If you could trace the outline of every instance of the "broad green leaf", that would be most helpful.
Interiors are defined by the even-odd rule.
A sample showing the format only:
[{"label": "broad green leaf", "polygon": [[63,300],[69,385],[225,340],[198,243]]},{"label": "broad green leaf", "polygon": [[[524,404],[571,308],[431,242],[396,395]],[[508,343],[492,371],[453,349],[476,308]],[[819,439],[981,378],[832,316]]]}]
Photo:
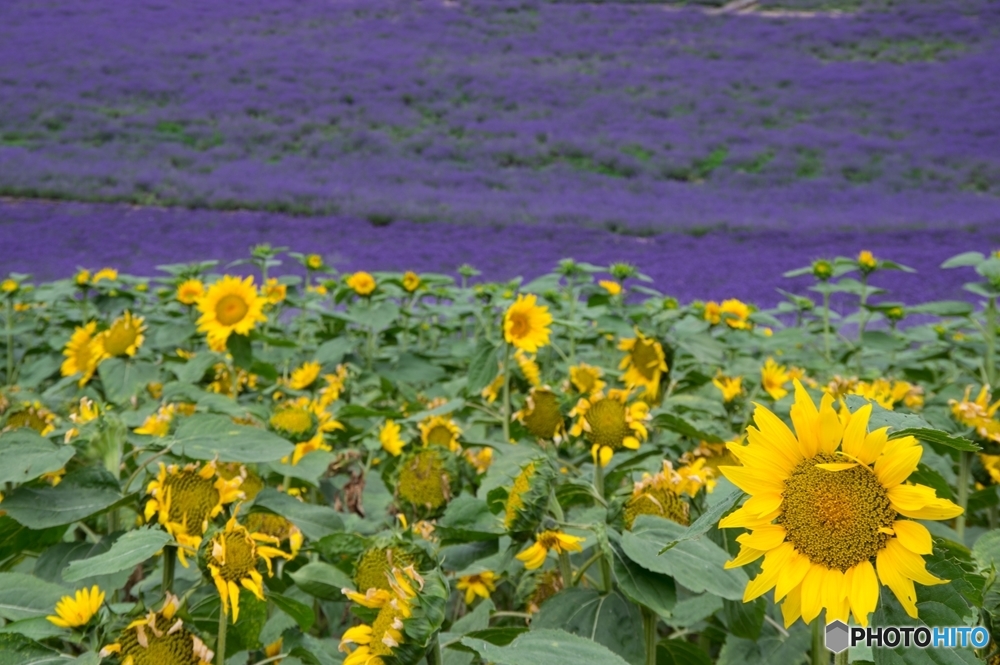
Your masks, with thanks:
[{"label": "broad green leaf", "polygon": [[342,592],[343,588],[354,588],[353,580],[345,573],[336,567],[324,562],[314,561],[288,574],[297,586],[310,595],[327,600],[344,601],[345,597]]},{"label": "broad green leaf", "polygon": [[315,621],[315,615],[311,607],[289,597],[274,593],[269,593],[268,597],[277,607],[294,619],[299,626],[304,631],[308,631]]},{"label": "broad green leaf", "polygon": [[594,589],[571,587],[560,592],[543,603],[540,611],[531,622],[531,629],[558,629],[590,639],[606,647],[630,663],[642,663],[645,654],[641,613],[637,608],[618,593],[602,594]]},{"label": "broad green leaf", "polygon": [[944,269],[959,267],[972,267],[977,266],[985,260],[985,256],[980,252],[970,251],[959,254],[948,259],[939,266]]},{"label": "broad green leaf", "polygon": [[673,579],[665,575],[647,570],[627,557],[622,550],[615,533],[608,533],[613,542],[611,546],[613,570],[621,593],[633,602],[649,608],[665,619],[670,617],[676,601],[676,589]]},{"label": "broad green leaf", "polygon": [[781,634],[769,626],[762,638],[756,641],[729,635],[720,652],[716,665],[770,665],[780,663],[784,665],[799,665],[807,662],[811,639],[811,630],[798,621],[788,632],[787,636]]},{"label": "broad green leaf", "polygon": [[[641,514],[636,520],[631,531],[622,535],[622,547],[626,555],[635,562],[649,570],[671,576],[678,582],[695,593],[706,591],[728,599],[741,600],[748,580],[746,574],[740,569],[725,570],[723,566],[730,557],[726,552],[705,537],[692,540],[681,540],[686,528],[668,520]],[[665,544],[679,540],[675,546],[659,554]]]},{"label": "broad green leaf", "polygon": [[[875,665],[972,665],[981,662],[970,648],[925,649],[900,647],[893,649],[882,647],[872,647]],[[961,622],[948,623],[954,620],[955,615],[942,615],[937,605],[925,602],[921,597],[928,587],[918,587],[918,596],[917,609],[921,619],[915,620],[908,616],[891,591],[886,587],[880,587],[880,597],[878,607],[872,618],[872,625],[879,626],[952,625],[965,625]],[[938,623],[942,618],[946,623]]]},{"label": "broad green leaf", "polygon": [[969,440],[963,437],[946,433],[942,431],[927,427],[921,428],[908,428],[892,431],[890,431],[889,439],[897,439],[906,436],[913,436],[920,440],[938,444],[962,451],[975,452],[981,450],[981,447]]},{"label": "broad green leaf", "polygon": [[704,620],[711,616],[716,612],[723,609],[724,601],[720,598],[708,593],[686,598],[676,603],[673,609],[672,614],[667,623],[672,626],[680,628],[687,628]]},{"label": "broad green leaf", "polygon": [[85,467],[69,473],[59,485],[20,486],[3,500],[3,510],[12,518],[20,523],[33,529],[41,529],[69,524],[103,511],[122,499],[118,481],[102,467]]},{"label": "broad green leaf", "polygon": [[481,340],[476,348],[469,366],[467,390],[470,396],[477,395],[496,378],[498,371],[497,348],[494,344],[486,340]]},{"label": "broad green leaf", "polygon": [[108,552],[117,539],[124,534],[117,533],[105,536],[99,542],[82,541],[62,542],[46,549],[36,560],[32,573],[41,579],[76,589],[96,585],[103,589],[112,589],[121,588],[126,582],[133,570],[125,570],[105,575],[100,575],[67,582],[63,576],[71,563],[103,554]]},{"label": "broad green leaf", "polygon": [[110,358],[100,363],[98,367],[98,373],[107,398],[117,404],[125,404],[135,395],[145,388],[148,384],[157,380],[159,376],[159,371],[156,365],[149,362],[118,358]]},{"label": "broad green leaf", "polygon": [[235,367],[249,371],[254,363],[252,343],[250,337],[246,335],[236,334],[231,334],[226,341],[226,347],[233,359],[233,363]]},{"label": "broad green leaf", "polygon": [[688,527],[680,539],[665,544],[661,552],[665,552],[682,540],[690,540],[700,537],[717,525],[721,518],[734,508],[744,495],[741,490],[735,489],[729,494],[717,502],[708,510],[697,518],[695,522]]},{"label": "broad green leaf", "polygon": [[981,571],[1000,570],[1000,531],[986,531],[977,539],[975,544],[972,549],[972,555]]},{"label": "broad green leaf", "polygon": [[723,439],[715,435],[700,430],[679,416],[669,413],[660,413],[654,417],[653,421],[655,425],[663,429],[669,430],[696,440],[712,443],[722,443]]},{"label": "broad green leaf", "polygon": [[498,517],[492,514],[485,501],[467,495],[463,495],[454,499],[448,506],[444,514],[439,521],[435,532],[441,539],[443,545],[460,542],[461,543],[479,540],[494,540],[505,533]]},{"label": "broad green leaf", "polygon": [[354,341],[348,337],[339,337],[325,342],[319,346],[314,357],[315,361],[323,365],[340,363],[346,354],[352,351],[354,347]]},{"label": "broad green leaf", "polygon": [[61,628],[55,625],[44,616],[37,616],[30,618],[11,622],[0,628],[0,633],[17,633],[34,640],[43,640],[52,637],[66,634],[67,629]]},{"label": "broad green leaf", "polygon": [[532,630],[519,636],[507,646],[496,646],[483,640],[470,637],[463,638],[460,642],[476,651],[483,660],[498,665],[565,665],[569,663],[592,665],[626,665],[627,661],[596,642],[576,636],[560,630]]},{"label": "broad green leaf", "polygon": [[342,531],[344,527],[342,518],[335,511],[328,507],[304,503],[286,494],[281,493],[271,488],[264,488],[256,498],[253,505],[255,509],[262,508],[287,518],[302,530],[303,534],[310,539],[315,540],[335,532]]},{"label": "broad green leaf", "polygon": [[66,525],[40,530],[32,530],[8,516],[0,516],[0,561],[4,561],[13,555],[23,552],[37,552],[47,547],[60,542],[67,529]]},{"label": "broad green leaf", "polygon": [[276,461],[291,454],[294,448],[290,442],[266,430],[234,423],[230,417],[211,414],[196,414],[182,420],[173,438],[169,443],[174,454],[200,460],[218,459],[223,462],[242,462],[247,463]]},{"label": "broad green leaf", "polygon": [[33,430],[23,428],[0,435],[0,459],[4,460],[0,468],[0,484],[6,483],[21,484],[34,479],[46,473],[61,470],[74,455],[76,451],[73,446],[55,444],[39,435]]},{"label": "broad green leaf", "polygon": [[13,621],[54,614],[55,605],[63,596],[71,594],[66,588],[37,578],[31,575],[15,572],[0,572],[0,617]]},{"label": "broad green leaf", "polygon": [[696,645],[681,639],[667,639],[659,642],[657,646],[657,652],[656,665],[712,665],[712,660],[705,651]]},{"label": "broad green leaf", "polygon": [[172,540],[170,535],[158,528],[143,528],[128,532],[116,541],[109,551],[90,558],[72,562],[63,574],[63,579],[67,582],[73,582],[89,577],[109,574],[131,569],[153,556]]},{"label": "broad green leaf", "polygon": [[69,665],[75,661],[72,657],[61,654],[30,639],[20,634],[12,633],[0,633],[0,665]]},{"label": "broad green leaf", "polygon": [[297,464],[274,463],[270,465],[274,472],[284,477],[296,478],[317,486],[321,477],[326,473],[331,463],[337,458],[337,454],[331,451],[314,450],[301,458]]},{"label": "broad green leaf", "polygon": [[735,636],[755,641],[760,638],[768,602],[763,598],[758,598],[751,602],[745,603],[741,600],[734,600],[724,599],[723,604],[723,618],[730,633]]}]

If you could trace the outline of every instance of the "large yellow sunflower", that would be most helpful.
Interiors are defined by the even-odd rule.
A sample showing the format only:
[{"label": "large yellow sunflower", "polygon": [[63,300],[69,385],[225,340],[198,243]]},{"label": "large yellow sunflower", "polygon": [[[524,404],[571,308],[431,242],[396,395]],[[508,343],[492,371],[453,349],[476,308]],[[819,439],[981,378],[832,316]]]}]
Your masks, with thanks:
[{"label": "large yellow sunflower", "polygon": [[569,432],[574,436],[585,435],[592,445],[591,452],[595,462],[604,467],[609,463],[614,452],[623,449],[638,450],[641,440],[648,438],[648,431],[643,422],[648,419],[649,405],[643,402],[628,403],[629,391],[612,389],[606,397],[603,393],[597,393],[588,398],[581,398],[569,415],[578,418]]},{"label": "large yellow sunflower", "polygon": [[102,357],[134,356],[144,340],[143,333],[146,329],[143,317],[133,316],[129,311],[125,311],[122,317],[115,320],[110,327],[96,338]]},{"label": "large yellow sunflower", "polygon": [[246,335],[260,322],[267,321],[262,311],[267,300],[259,295],[252,276],[241,279],[235,276],[225,275],[222,279],[211,285],[206,294],[198,303],[198,309],[201,315],[198,321],[198,330],[207,334],[209,341],[224,347],[227,339],[233,333]]},{"label": "large yellow sunflower", "polygon": [[742,527],[749,531],[737,537],[742,549],[727,568],[742,566],[764,556],[762,572],[747,585],[743,600],[747,603],[774,588],[787,627],[801,616],[808,624],[826,609],[826,621],[847,620],[850,613],[863,627],[878,604],[879,582],[891,589],[910,616],[917,618],[915,582],[929,586],[946,582],[928,573],[921,555],[932,553],[931,535],[917,520],[947,520],[962,513],[960,506],[936,496],[933,488],[905,482],[918,465],[923,449],[912,436],[889,440],[886,427],[868,432],[871,403],[851,414],[837,415],[831,395],[824,395],[818,409],[800,383],[795,380],[795,402],[790,412],[795,432],[769,410],[758,404],[754,413],[755,426],[747,427],[748,445],[728,444],[743,466],[722,466],[718,469],[739,488],[752,495],[743,506],[719,522],[722,528]]},{"label": "large yellow sunflower", "polygon": [[71,376],[78,373],[82,375],[77,384],[81,387],[86,384],[92,377],[101,358],[101,350],[100,345],[95,343],[97,323],[92,321],[75,329],[63,352],[66,357],[61,366],[61,376]]},{"label": "large yellow sunflower", "polygon": [[644,335],[636,328],[636,337],[622,339],[619,344],[618,349],[627,352],[619,364],[619,370],[625,370],[622,380],[629,387],[644,387],[644,394],[657,395],[661,378],[668,368],[665,359],[665,355],[661,344],[657,341]]},{"label": "large yellow sunflower", "polygon": [[519,294],[516,300],[506,311],[503,324],[504,337],[507,342],[520,349],[532,353],[536,353],[538,349],[549,344],[550,326],[553,319],[546,306],[537,305],[537,297],[533,294]]}]

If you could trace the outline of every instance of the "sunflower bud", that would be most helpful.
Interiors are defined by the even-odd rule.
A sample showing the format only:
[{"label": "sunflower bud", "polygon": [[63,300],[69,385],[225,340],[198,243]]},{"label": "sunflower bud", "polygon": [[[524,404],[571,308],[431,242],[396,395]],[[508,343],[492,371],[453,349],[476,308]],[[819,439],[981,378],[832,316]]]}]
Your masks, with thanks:
[{"label": "sunflower bud", "polygon": [[555,473],[545,459],[539,458],[530,461],[522,466],[510,489],[505,505],[504,526],[510,533],[525,533],[535,531],[545,514],[552,484],[555,479]]}]

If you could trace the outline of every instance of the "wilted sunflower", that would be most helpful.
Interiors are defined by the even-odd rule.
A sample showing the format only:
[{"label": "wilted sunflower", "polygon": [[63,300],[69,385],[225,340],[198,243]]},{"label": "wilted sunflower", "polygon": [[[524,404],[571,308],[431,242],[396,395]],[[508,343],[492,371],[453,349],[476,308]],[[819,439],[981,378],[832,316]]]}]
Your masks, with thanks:
[{"label": "wilted sunflower", "polygon": [[134,356],[144,340],[143,333],[146,329],[143,317],[135,317],[129,311],[125,311],[122,317],[115,320],[108,329],[97,336],[97,343],[103,357]]},{"label": "wilted sunflower", "polygon": [[151,496],[146,504],[144,513],[147,523],[155,515],[158,522],[181,546],[177,551],[179,560],[186,567],[185,549],[197,551],[210,520],[221,513],[223,506],[244,497],[240,488],[243,478],[239,476],[228,479],[218,476],[215,462],[209,462],[200,468],[196,462],[182,467],[160,463],[158,476],[147,485],[147,493]]},{"label": "wilted sunflower", "polygon": [[374,589],[390,591],[388,576],[394,568],[404,568],[417,564],[417,557],[406,548],[396,545],[370,547],[361,554],[355,564],[355,572],[353,580],[357,588],[364,591]]},{"label": "wilted sunflower", "polygon": [[398,469],[397,493],[401,499],[420,513],[432,514],[443,508],[451,499],[453,495],[452,485],[456,482],[457,474],[453,466],[453,454],[446,450],[436,447],[426,447],[413,452],[403,460]]},{"label": "wilted sunflower", "polygon": [[543,531],[537,535],[533,544],[515,557],[524,563],[526,569],[533,570],[541,567],[544,563],[549,551],[554,550],[557,554],[582,551],[581,543],[585,539],[557,531]]},{"label": "wilted sunflower", "polygon": [[353,274],[346,279],[346,284],[359,295],[364,296],[368,296],[375,291],[377,285],[373,276],[368,272],[360,271]]},{"label": "wilted sunflower", "polygon": [[510,305],[505,314],[503,323],[504,337],[507,342],[519,349],[532,353],[536,353],[538,349],[549,344],[550,331],[549,327],[553,319],[546,306],[537,305],[537,297],[533,294],[519,294],[516,301]]},{"label": "wilted sunflower", "polygon": [[62,628],[74,628],[86,625],[97,614],[106,595],[96,584],[90,589],[85,588],[76,591],[74,596],[64,596],[57,603],[55,607],[55,615],[46,617],[50,622]]},{"label": "wilted sunflower", "polygon": [[423,589],[424,581],[411,565],[404,569],[394,568],[388,576],[389,591],[380,590],[374,594],[361,594],[344,588],[343,593],[354,602],[379,611],[371,625],[364,624],[350,628],[342,635],[339,650],[348,654],[343,665],[384,665],[387,659],[394,655],[394,651],[404,640],[404,620],[412,616],[412,604],[419,591]]},{"label": "wilted sunflower", "polygon": [[526,427],[530,433],[540,439],[560,442],[566,433],[564,418],[561,411],[558,397],[551,389],[546,386],[532,388],[525,401],[524,407],[515,413],[514,417]]},{"label": "wilted sunflower", "polygon": [[228,480],[232,480],[238,477],[242,479],[239,489],[243,494],[243,499],[247,501],[253,500],[264,487],[264,481],[257,473],[238,462],[231,462],[229,463],[217,463],[217,472],[220,477]]},{"label": "wilted sunflower", "polygon": [[76,327],[73,334],[64,349],[63,354],[66,358],[63,362],[60,369],[62,376],[72,376],[78,373],[82,375],[77,384],[81,387],[86,384],[92,377],[101,358],[101,347],[95,343],[97,324],[92,321],[80,327]]},{"label": "wilted sunflower", "polygon": [[681,495],[695,496],[702,486],[709,486],[713,474],[711,469],[705,468],[705,459],[698,459],[691,465],[684,465],[675,470],[669,460],[664,460],[662,471],[654,475],[644,474],[643,479],[634,484],[633,491],[623,509],[624,526],[630,530],[636,518],[640,515],[652,515],[665,518],[685,526],[689,524],[689,505]]},{"label": "wilted sunflower", "polygon": [[989,404],[992,397],[988,386],[984,385],[975,400],[970,400],[972,386],[967,386],[962,401],[948,400],[954,418],[957,422],[974,429],[978,435],[984,439],[1000,443],[1000,421],[995,420],[995,415],[1000,406],[1000,400]]},{"label": "wilted sunflower", "polygon": [[662,345],[657,341],[644,335],[636,328],[636,337],[622,339],[619,344],[618,349],[626,352],[619,365],[619,370],[625,370],[622,380],[628,388],[642,387],[645,394],[654,396],[658,393],[661,377],[668,369]]},{"label": "wilted sunflower", "polygon": [[588,398],[581,398],[569,415],[577,418],[570,432],[574,436],[585,435],[592,445],[591,452],[595,462],[603,467],[609,463],[614,452],[623,449],[638,450],[641,440],[648,438],[648,431],[643,421],[649,418],[649,405],[643,402],[628,403],[629,391],[612,389],[606,397],[603,393],[598,393]]},{"label": "wilted sunflower", "polygon": [[313,362],[306,362],[292,371],[287,383],[288,387],[294,390],[306,390],[315,383],[320,374],[322,367],[319,362],[311,361]]},{"label": "wilted sunflower", "polygon": [[194,305],[205,295],[205,290],[203,282],[199,279],[188,279],[178,285],[175,296],[178,301],[185,305]]},{"label": "wilted sunflower", "polygon": [[451,419],[445,416],[430,416],[418,424],[421,435],[421,439],[424,446],[440,446],[455,452],[461,449],[459,438],[462,432],[456,423]]},{"label": "wilted sunflower", "polygon": [[580,363],[569,368],[569,381],[577,392],[588,396],[601,391],[606,385],[602,378],[603,372],[600,368],[583,363]]},{"label": "wilted sunflower", "polygon": [[555,475],[546,459],[534,459],[523,465],[509,490],[504,509],[504,528],[508,531],[514,533],[530,532],[537,528],[545,514]]},{"label": "wilted sunflower", "polygon": [[198,321],[198,330],[207,334],[210,343],[220,344],[224,348],[230,334],[248,335],[258,323],[266,322],[266,317],[262,312],[266,299],[259,295],[252,276],[242,279],[227,275],[210,286],[206,294],[198,303],[198,309],[201,315]]},{"label": "wilted sunflower", "polygon": [[162,609],[158,612],[151,611],[144,617],[133,622],[122,631],[117,641],[102,648],[100,652],[101,659],[117,653],[122,665],[210,665],[215,654],[209,650],[202,640],[185,628],[180,618],[174,619],[179,603],[178,598],[168,592]]},{"label": "wilted sunflower", "polygon": [[743,467],[722,466],[719,471],[752,497],[719,523],[722,528],[744,527],[750,531],[737,537],[742,550],[726,567],[739,567],[764,556],[761,573],[745,588],[744,601],[748,602],[775,588],[775,602],[781,602],[786,627],[800,617],[810,623],[826,608],[826,621],[854,619],[864,627],[878,603],[879,581],[891,589],[910,617],[917,618],[915,582],[930,586],[946,582],[928,573],[922,556],[932,552],[931,533],[916,520],[943,520],[958,516],[963,509],[946,499],[938,498],[932,488],[917,484],[903,484],[919,463],[923,449],[911,435],[889,441],[886,427],[868,433],[871,403],[842,419],[833,408],[833,397],[824,394],[819,409],[797,380],[791,415],[795,434],[771,411],[758,405],[754,413],[755,426],[748,427],[749,445],[729,445]]},{"label": "wilted sunflower", "polygon": [[793,379],[787,370],[786,366],[777,364],[773,358],[767,358],[764,365],[761,370],[762,384],[763,388],[774,400],[778,400],[787,395],[789,391],[784,387]]},{"label": "wilted sunflower", "polygon": [[269,575],[273,574],[271,558],[278,557],[291,560],[292,555],[279,549],[280,541],[276,537],[258,532],[252,533],[236,521],[238,510],[234,510],[233,516],[229,519],[224,530],[219,532],[210,543],[207,558],[207,567],[219,592],[224,612],[228,613],[231,602],[233,624],[238,620],[239,608],[239,587],[246,588],[260,600],[264,601],[263,580],[258,570],[261,560],[266,564]]},{"label": "wilted sunflower", "polygon": [[21,428],[29,428],[45,436],[55,430],[55,422],[56,416],[53,412],[46,408],[38,401],[23,402],[8,413],[4,428],[4,432]]}]

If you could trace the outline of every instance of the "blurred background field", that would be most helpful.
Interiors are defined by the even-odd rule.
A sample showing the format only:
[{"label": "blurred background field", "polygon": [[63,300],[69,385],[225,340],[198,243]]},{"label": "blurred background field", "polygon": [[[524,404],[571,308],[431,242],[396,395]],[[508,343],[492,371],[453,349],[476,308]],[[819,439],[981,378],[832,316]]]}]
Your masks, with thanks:
[{"label": "blurred background field", "polygon": [[[755,3],[498,0],[487,2],[390,0],[175,2],[8,0],[0,15],[0,196],[0,262],[47,277],[65,276],[81,263],[126,261],[129,269],[150,272],[157,262],[242,254],[252,241],[313,248],[340,258],[339,268],[405,268],[406,253],[428,269],[452,271],[463,260],[482,267],[495,279],[546,271],[553,255],[631,260],[666,280],[662,288],[693,283],[708,265],[741,265],[748,246],[799,250],[798,265],[816,253],[853,252],[863,244],[897,257],[944,258],[955,250],[1000,243],[1000,3],[988,0],[761,0]],[[119,206],[25,205],[25,197],[218,211],[247,210],[268,212],[265,232],[249,217],[180,212],[133,214]],[[508,229],[503,243],[472,241],[463,257],[440,247],[453,235],[495,238],[498,225]],[[781,267],[773,263],[763,270],[759,298],[770,299]],[[669,261],[669,250],[697,246],[701,260]],[[53,238],[35,251],[21,248],[32,231]],[[746,265],[721,290],[746,288]],[[49,231],[66,227],[85,239],[69,243]],[[364,267],[358,260],[361,247],[377,247]],[[215,230],[196,240],[198,228],[208,219]],[[548,246],[526,238],[551,236]]]}]

